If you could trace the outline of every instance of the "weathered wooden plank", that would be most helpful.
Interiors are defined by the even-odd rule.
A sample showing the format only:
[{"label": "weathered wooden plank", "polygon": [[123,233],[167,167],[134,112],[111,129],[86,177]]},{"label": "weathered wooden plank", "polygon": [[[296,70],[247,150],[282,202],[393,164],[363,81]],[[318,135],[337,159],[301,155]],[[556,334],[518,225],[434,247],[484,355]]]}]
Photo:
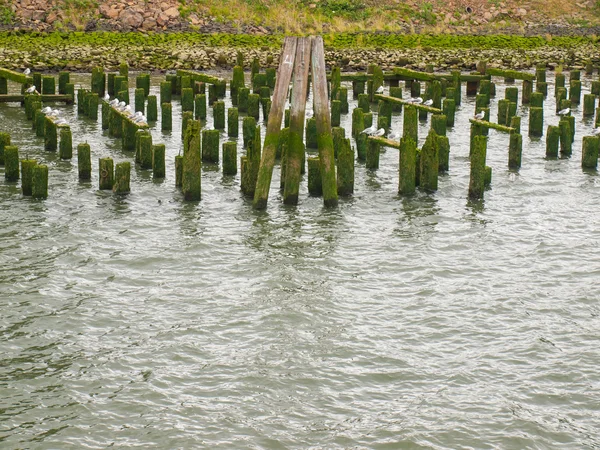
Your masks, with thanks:
[{"label": "weathered wooden plank", "polygon": [[312,41],[312,72],[314,103],[315,115],[317,127],[317,140],[321,167],[322,185],[324,204],[327,207],[337,206],[338,200],[333,143],[327,86],[323,39],[319,35]]},{"label": "weathered wooden plank", "polygon": [[29,76],[23,73],[14,71],[8,69],[0,68],[0,78],[5,78],[8,80],[23,84],[33,85],[33,77],[29,77]]},{"label": "weathered wooden plank", "polygon": [[397,149],[399,150],[400,148],[400,142],[398,141],[392,140],[382,137],[373,136],[369,136],[368,139],[371,140],[375,141],[384,146]]},{"label": "weathered wooden plank", "polygon": [[301,167],[303,159],[304,146],[303,142],[306,101],[306,94],[308,87],[311,47],[311,42],[310,38],[301,38],[298,42],[296,53],[295,65],[293,77],[292,96],[290,108],[290,115],[287,152],[285,156],[285,170],[281,171],[285,173],[283,200],[285,204],[297,204],[301,174]]},{"label": "weathered wooden plank", "polygon": [[[57,95],[45,94],[43,95],[38,95],[39,99],[43,102],[65,102],[70,103],[74,99],[69,95]],[[12,95],[0,95],[0,103],[13,102],[23,102],[26,96],[18,94]]]},{"label": "weathered wooden plank", "polygon": [[490,122],[481,120],[473,119],[475,118],[470,118],[469,120],[470,122],[483,127],[488,128],[496,129],[496,130],[509,133],[515,131],[517,131],[513,128],[509,127]]},{"label": "weathered wooden plank", "polygon": [[288,92],[289,84],[294,66],[294,62],[298,40],[296,37],[286,37],[284,43],[284,47],[277,74],[275,87],[268,119],[267,128],[254,196],[253,205],[254,209],[265,209],[267,204],[273,169],[285,104]]},{"label": "weathered wooden plank", "polygon": [[217,77],[204,74],[199,72],[188,70],[177,70],[177,76],[189,76],[191,80],[195,81],[208,83],[213,84],[221,84],[225,83],[225,79]]},{"label": "weathered wooden plank", "polygon": [[521,72],[513,70],[506,70],[495,68],[486,68],[486,74],[493,76],[500,76],[500,77],[516,79],[532,81],[536,78],[535,74],[525,73],[527,72]]},{"label": "weathered wooden plank", "polygon": [[436,114],[442,114],[443,110],[429,106],[424,105],[411,102],[397,98],[381,94],[376,94],[374,97],[381,100],[395,104],[409,105],[413,106],[418,109],[421,110]]}]

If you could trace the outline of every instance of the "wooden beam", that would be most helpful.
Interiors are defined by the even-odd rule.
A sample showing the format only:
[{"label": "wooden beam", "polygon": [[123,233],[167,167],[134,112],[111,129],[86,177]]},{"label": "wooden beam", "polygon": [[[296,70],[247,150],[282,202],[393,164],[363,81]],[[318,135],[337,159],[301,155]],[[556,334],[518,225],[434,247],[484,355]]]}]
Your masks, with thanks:
[{"label": "wooden beam", "polygon": [[306,103],[306,93],[308,89],[311,50],[312,44],[310,38],[301,38],[298,42],[296,53],[295,65],[293,77],[292,96],[290,108],[290,114],[288,138],[287,152],[284,159],[285,167],[281,172],[285,174],[284,185],[283,200],[285,204],[297,204],[299,192],[299,188],[301,176],[301,166],[303,162],[304,151],[303,137],[304,139],[304,126]]},{"label": "wooden beam", "polygon": [[398,141],[391,140],[383,137],[369,136],[368,137],[369,140],[375,141],[384,146],[394,148],[399,150],[400,148],[400,142]]},{"label": "wooden beam", "polygon": [[326,75],[326,71],[323,40],[321,36],[316,36],[313,41],[311,62],[312,66],[313,97],[317,130],[317,140],[321,169],[322,185],[324,205],[328,207],[338,206],[337,184],[331,123]]},{"label": "wooden beam", "polygon": [[8,80],[13,81],[18,83],[32,85],[33,83],[33,78],[28,76],[23,73],[14,71],[8,69],[0,68],[0,78],[5,78]]},{"label": "wooden beam", "polygon": [[415,108],[435,114],[442,114],[443,110],[429,106],[426,106],[421,104],[413,103],[408,101],[393,97],[381,94],[375,94],[375,98],[388,102],[396,104],[409,105],[414,106]]},{"label": "wooden beam", "polygon": [[486,73],[492,76],[500,76],[500,77],[516,79],[532,81],[537,77],[533,74],[511,70],[506,70],[495,68],[487,68]]},{"label": "wooden beam", "polygon": [[265,209],[267,204],[273,169],[285,104],[293,68],[298,38],[294,37],[286,37],[284,43],[283,51],[279,66],[269,115],[267,124],[267,128],[254,196],[253,205],[254,209]]},{"label": "wooden beam", "polygon": [[[44,94],[36,96],[43,102],[62,102],[71,103],[73,100],[70,95],[60,95]],[[18,94],[12,95],[0,95],[0,103],[15,102],[23,102],[26,96]]]},{"label": "wooden beam", "polygon": [[509,127],[490,122],[471,118],[468,120],[472,123],[489,129],[490,128],[503,132],[511,133],[512,132],[517,131],[513,128]]},{"label": "wooden beam", "polygon": [[189,76],[191,80],[201,82],[213,84],[222,84],[226,82],[226,80],[222,78],[217,77],[204,74],[199,72],[188,70],[177,70],[177,76]]}]

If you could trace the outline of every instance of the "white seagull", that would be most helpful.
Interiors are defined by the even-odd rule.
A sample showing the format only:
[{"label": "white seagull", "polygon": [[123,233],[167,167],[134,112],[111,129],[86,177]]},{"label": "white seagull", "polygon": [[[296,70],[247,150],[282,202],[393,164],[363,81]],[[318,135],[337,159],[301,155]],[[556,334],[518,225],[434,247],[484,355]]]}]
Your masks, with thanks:
[{"label": "white seagull", "polygon": [[400,137],[399,136],[396,132],[392,131],[391,130],[387,137],[391,140],[396,140]]},{"label": "white seagull", "polygon": [[377,130],[376,126],[373,124],[371,127],[367,128],[360,133],[363,133],[369,135],[373,135]]},{"label": "white seagull", "polygon": [[24,91],[28,94],[38,93],[37,92],[36,88],[35,86],[31,86]]},{"label": "white seagull", "polygon": [[47,114],[51,113],[52,111],[51,107],[44,107],[41,111],[42,113]]},{"label": "white seagull", "polygon": [[379,86],[376,91],[377,94],[382,94],[384,92],[384,88],[383,85],[381,86]]},{"label": "white seagull", "polygon": [[429,106],[433,105],[433,100],[431,99],[426,100],[423,104],[425,106]]},{"label": "white seagull", "polygon": [[105,93],[104,98],[103,96],[103,100],[108,102],[110,99],[110,97],[108,93]]},{"label": "white seagull", "polygon": [[381,128],[377,130],[371,135],[376,137],[383,136],[385,134],[385,130],[382,128]]},{"label": "white seagull", "polygon": [[420,97],[416,97],[412,98],[409,98],[408,102],[416,104],[419,104],[423,102],[423,99]]},{"label": "white seagull", "polygon": [[29,75],[31,72],[29,68],[27,68],[22,72],[26,75]]},{"label": "white seagull", "polygon": [[596,136],[599,135],[600,135],[600,127],[597,127],[592,130],[592,135]]},{"label": "white seagull", "polygon": [[566,108],[561,110],[556,113],[561,116],[565,115],[569,115],[570,111],[571,111],[570,108]]},{"label": "white seagull", "polygon": [[474,115],[474,118],[478,120],[482,120],[485,116],[485,112],[484,111],[480,111],[480,112]]}]

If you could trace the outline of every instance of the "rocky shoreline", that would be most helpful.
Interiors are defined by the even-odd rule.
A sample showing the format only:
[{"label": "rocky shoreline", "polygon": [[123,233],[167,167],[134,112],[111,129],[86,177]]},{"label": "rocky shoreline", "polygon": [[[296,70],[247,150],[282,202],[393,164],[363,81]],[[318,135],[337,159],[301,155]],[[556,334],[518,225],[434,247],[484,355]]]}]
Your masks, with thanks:
[{"label": "rocky shoreline", "polygon": [[[44,50],[0,47],[0,67],[18,70],[28,67],[35,71],[56,72],[62,70],[77,72],[90,72],[93,67],[101,66],[109,70],[116,70],[121,62],[126,61],[133,70],[160,72],[179,69],[206,70],[228,70],[234,65],[238,51],[242,51],[247,62],[258,57],[261,65],[267,67],[272,56],[272,66],[278,66],[279,48],[264,48],[214,47],[198,45],[182,45],[178,43],[175,49],[172,45],[106,46],[79,45],[48,48]],[[598,64],[598,50],[596,45],[588,44],[573,48],[545,47],[532,50],[512,49],[443,49],[421,48],[399,49],[326,49],[326,61],[328,65],[341,65],[343,71],[363,71],[372,63],[380,65],[384,70],[396,67],[404,67],[422,70],[428,64],[433,64],[436,70],[447,71],[453,69],[474,70],[478,60],[487,60],[489,66],[525,70],[533,68],[540,63],[551,69],[560,65],[566,68],[582,68],[589,59]]]}]

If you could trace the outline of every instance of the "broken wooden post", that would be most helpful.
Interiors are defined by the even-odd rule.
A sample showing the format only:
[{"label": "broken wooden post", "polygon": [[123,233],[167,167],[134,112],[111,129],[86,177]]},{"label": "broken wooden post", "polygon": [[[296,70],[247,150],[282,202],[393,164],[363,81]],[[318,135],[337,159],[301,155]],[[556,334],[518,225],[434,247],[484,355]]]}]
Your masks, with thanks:
[{"label": "broken wooden post", "polygon": [[113,186],[114,178],[114,163],[112,158],[99,158],[99,190],[111,190]]},{"label": "broken wooden post", "polygon": [[486,155],[487,137],[483,136],[474,136],[470,156],[471,167],[470,170],[469,193],[468,194],[470,199],[479,199],[483,198],[485,186],[486,160]]},{"label": "broken wooden post", "polygon": [[182,163],[182,192],[186,201],[199,201],[201,198],[201,169],[202,165],[201,150],[201,136],[200,132],[201,126],[200,121],[192,120],[188,124],[184,138],[184,151]]},{"label": "broken wooden post", "polygon": [[131,165],[129,161],[126,161],[116,164],[114,177],[114,181],[112,189],[114,194],[123,195],[130,193],[130,181]]}]

